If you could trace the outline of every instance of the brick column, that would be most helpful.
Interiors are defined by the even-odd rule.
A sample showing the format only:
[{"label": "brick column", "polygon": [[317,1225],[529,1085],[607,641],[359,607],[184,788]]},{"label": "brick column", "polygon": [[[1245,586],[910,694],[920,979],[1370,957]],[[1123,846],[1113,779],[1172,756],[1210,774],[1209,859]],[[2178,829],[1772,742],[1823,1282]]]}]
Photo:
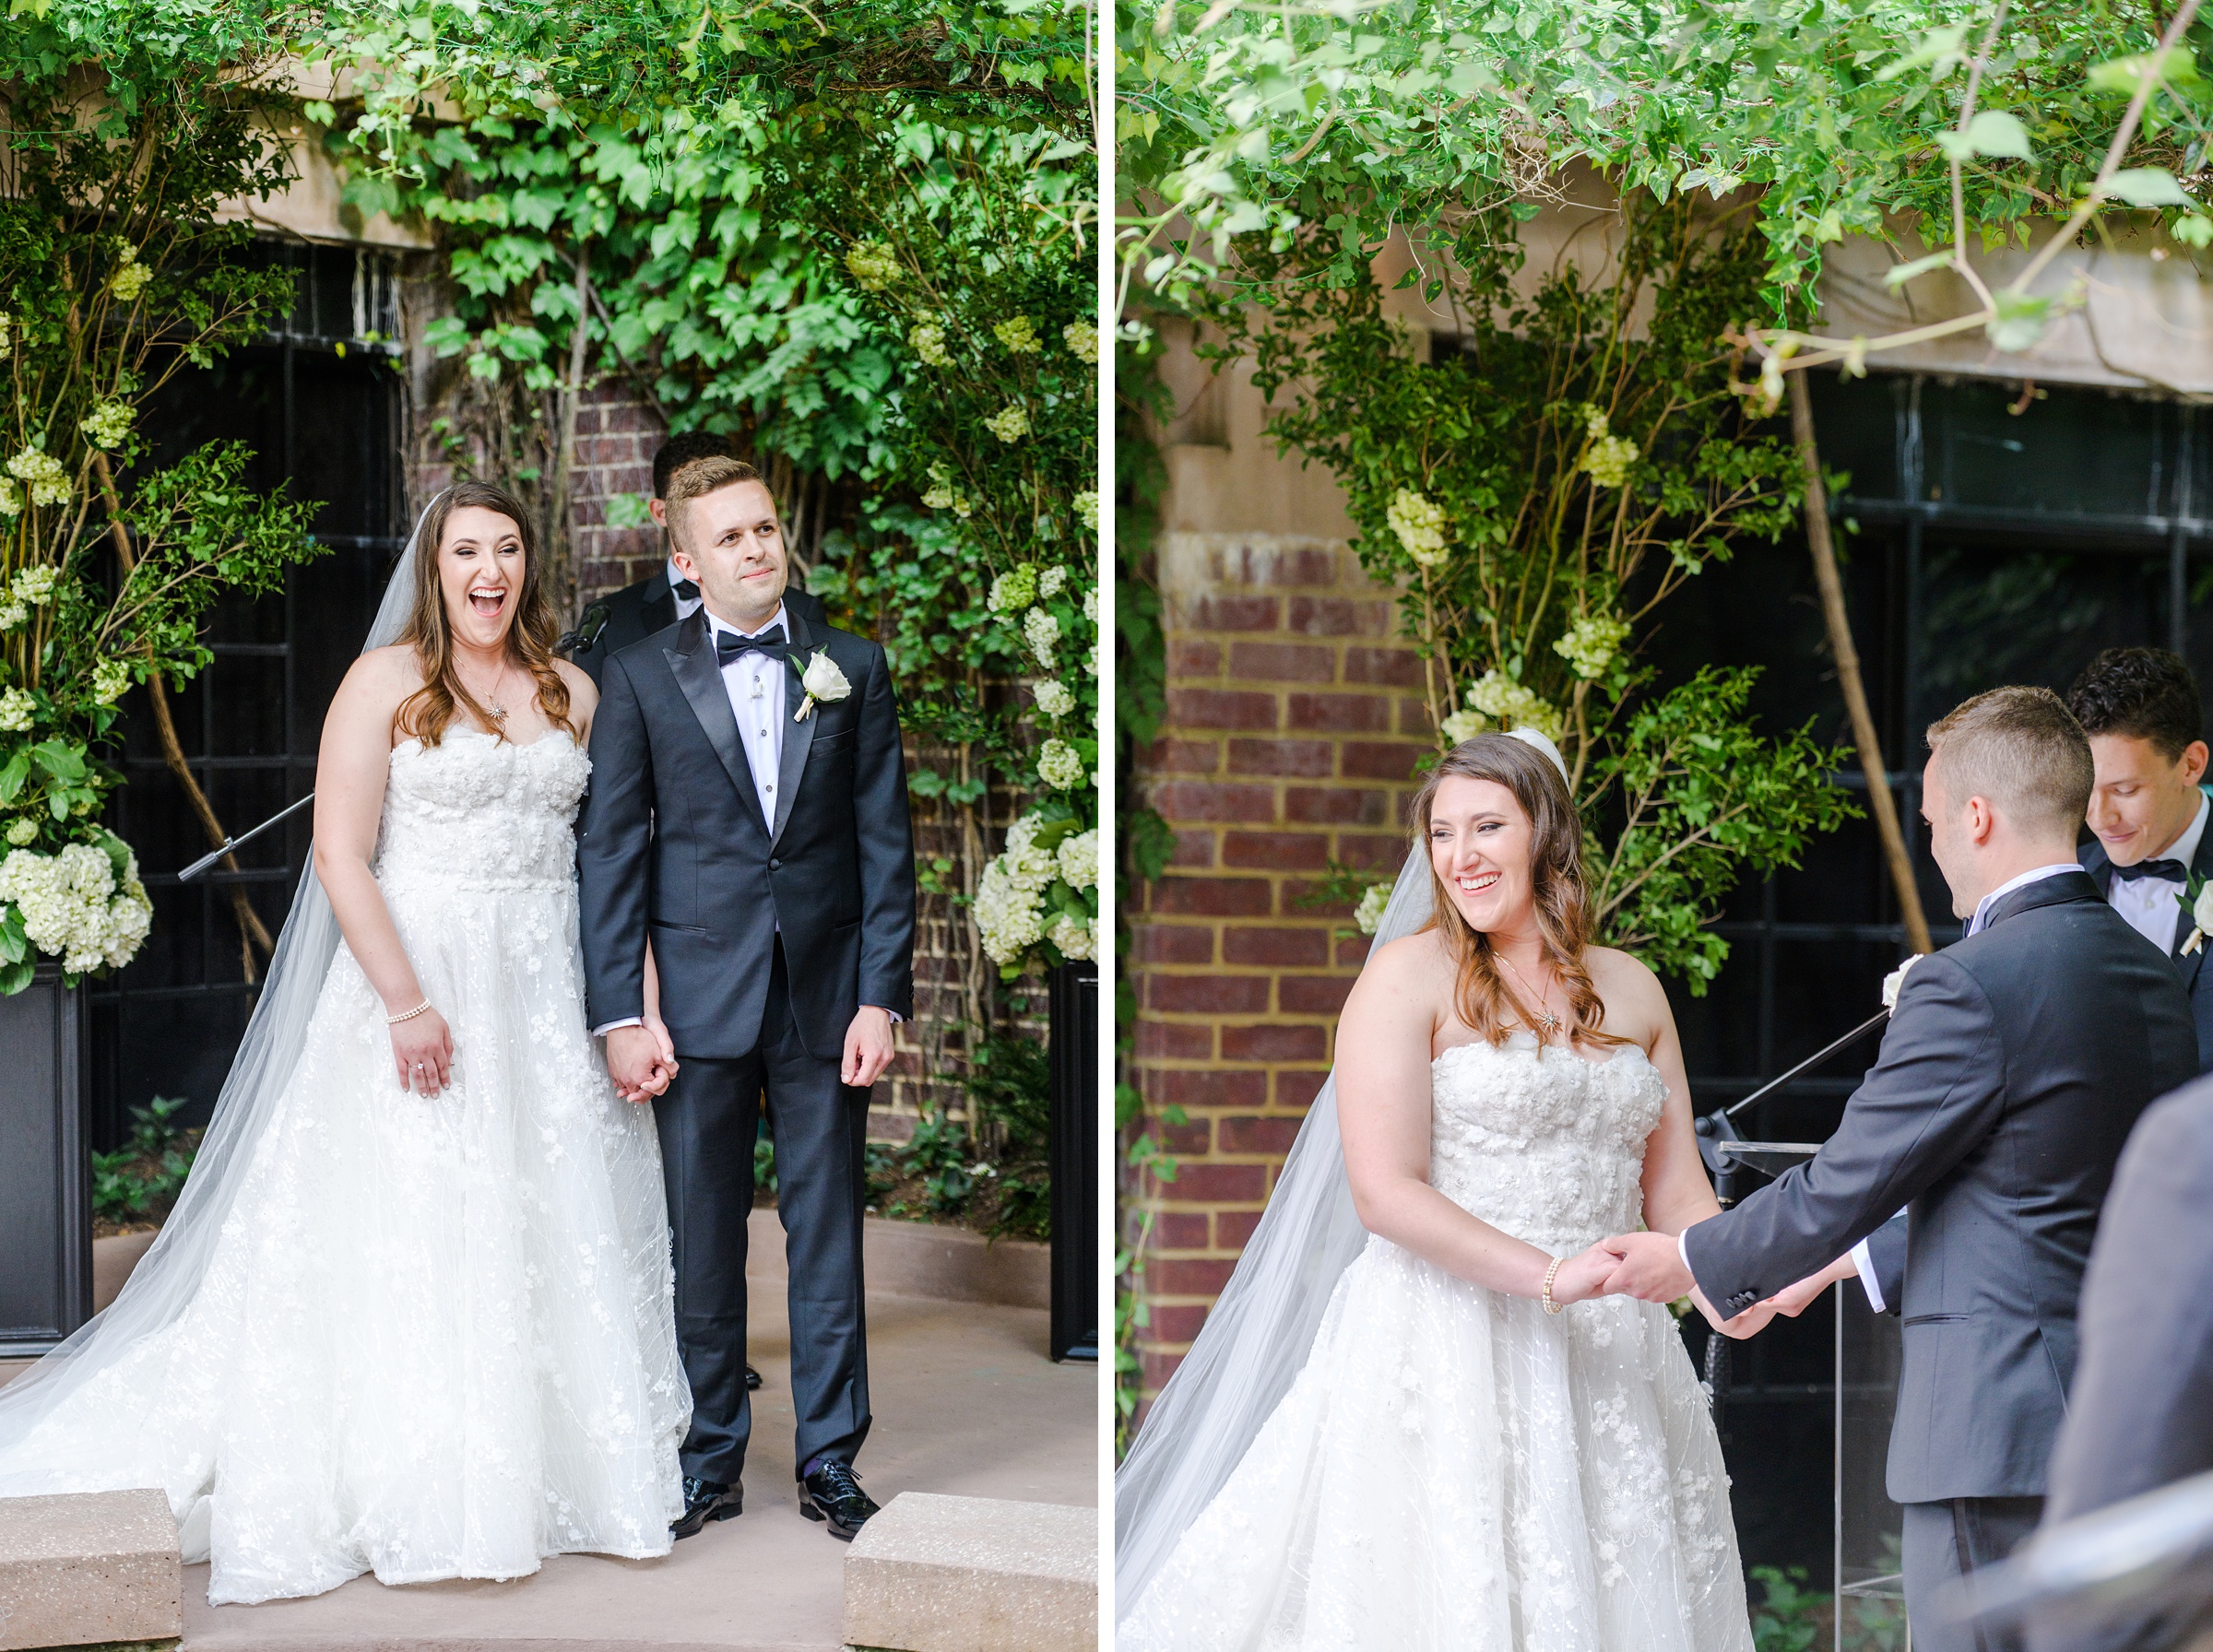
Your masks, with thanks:
[{"label": "brick column", "polygon": [[1334,1019],[1367,949],[1344,908],[1299,904],[1329,862],[1395,869],[1407,851],[1404,809],[1418,757],[1433,748],[1417,655],[1396,638],[1391,592],[1370,582],[1343,541],[1271,534],[1167,533],[1159,543],[1170,693],[1163,731],[1134,778],[1178,835],[1173,867],[1145,895],[1132,926],[1138,1084],[1153,1108],[1183,1107],[1189,1122],[1164,1133],[1181,1163],[1177,1180],[1137,1190],[1154,1220],[1144,1275],[1152,1325],[1140,1349],[1149,1397],[1175,1368],[1250,1235],[1282,1161],[1333,1058]]}]

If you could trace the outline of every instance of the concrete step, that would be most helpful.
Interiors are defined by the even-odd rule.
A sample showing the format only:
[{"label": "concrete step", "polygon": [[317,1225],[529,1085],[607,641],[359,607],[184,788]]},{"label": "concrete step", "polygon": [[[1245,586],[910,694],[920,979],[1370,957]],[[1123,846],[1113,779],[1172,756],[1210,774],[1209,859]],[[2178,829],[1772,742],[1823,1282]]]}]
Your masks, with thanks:
[{"label": "concrete step", "polygon": [[180,1552],[175,1526],[163,1492],[146,1490],[0,1499],[0,1652],[109,1643],[172,1640],[183,1634]]},{"label": "concrete step", "polygon": [[1098,1638],[1098,1511],[1095,1508],[908,1492],[893,1498],[857,1537],[845,1563],[845,1638],[850,1646],[893,1652],[1093,1652]]}]

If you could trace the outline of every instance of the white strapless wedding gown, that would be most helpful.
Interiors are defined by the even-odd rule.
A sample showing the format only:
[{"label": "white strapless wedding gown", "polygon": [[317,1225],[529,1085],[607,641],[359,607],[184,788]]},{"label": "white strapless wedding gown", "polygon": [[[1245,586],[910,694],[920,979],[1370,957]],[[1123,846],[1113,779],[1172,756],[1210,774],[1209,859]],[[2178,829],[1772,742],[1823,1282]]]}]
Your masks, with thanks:
[{"label": "white strapless wedding gown", "polygon": [[[1702,1390],[1668,1310],[1618,1296],[1545,1315],[1539,1301],[1494,1293],[1374,1236],[1338,1282],[1305,1366],[1214,1502],[1189,1528],[1118,1633],[1125,1652],[1750,1652],[1752,1643],[1722,1455]],[[1640,1225],[1642,1150],[1665,1101],[1660,1075],[1633,1046],[1599,1064],[1519,1034],[1503,1046],[1457,1045],[1433,1062],[1433,1186],[1484,1221],[1557,1256]]]},{"label": "white strapless wedding gown", "polygon": [[325,977],[300,1062],[254,1155],[201,1286],[183,1316],[101,1372],[0,1455],[0,1493],[162,1487],[182,1526],[186,1560],[212,1559],[211,1603],[314,1595],[369,1570],[385,1583],[519,1576],[560,1552],[659,1556],[681,1502],[677,1454],[691,1400],[677,1352],[664,1193],[652,1112],[618,1099],[585,1026],[571,824],[591,765],[565,733],[520,746],[456,728],[434,749],[408,741],[393,751],[375,873],[423,992],[447,1020],[456,1045],[452,1087],[428,1100],[399,1090],[383,1009],[350,952],[341,946]]}]

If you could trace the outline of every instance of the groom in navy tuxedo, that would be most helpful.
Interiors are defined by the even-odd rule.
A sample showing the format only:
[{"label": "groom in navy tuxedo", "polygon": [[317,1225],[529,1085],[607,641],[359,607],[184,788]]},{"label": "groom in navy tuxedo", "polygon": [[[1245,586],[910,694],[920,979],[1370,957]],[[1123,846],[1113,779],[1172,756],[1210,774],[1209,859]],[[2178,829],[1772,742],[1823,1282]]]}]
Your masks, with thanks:
[{"label": "groom in navy tuxedo", "polygon": [[900,729],[885,655],[876,643],[811,620],[785,600],[786,558],[773,498],[749,465],[707,457],[680,471],[668,502],[677,564],[703,598],[689,617],[609,656],[589,747],[594,771],[579,834],[580,919],[590,1017],[616,1085],[633,1094],[662,1058],[643,1021],[648,938],[677,1070],[656,1107],[672,1234],[678,1338],[693,1399],[692,1427],[681,1448],[685,1500],[679,1538],[740,1514],[751,1412],[744,1381],[747,1222],[753,1200],[753,1150],[763,1093],[774,1116],[780,1218],[785,1229],[800,1511],[848,1540],[876,1512],[852,1469],[870,1425],[860,1257],[868,1092],[893,1058],[893,1022],[911,1014],[916,886]]}]

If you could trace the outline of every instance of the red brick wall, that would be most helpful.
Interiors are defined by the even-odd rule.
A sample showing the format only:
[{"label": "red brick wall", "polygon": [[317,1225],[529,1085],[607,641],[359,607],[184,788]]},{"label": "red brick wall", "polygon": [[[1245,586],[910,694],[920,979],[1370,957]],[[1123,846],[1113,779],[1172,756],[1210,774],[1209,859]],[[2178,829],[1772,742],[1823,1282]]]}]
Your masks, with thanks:
[{"label": "red brick wall", "polygon": [[1395,869],[1406,851],[1403,812],[1416,759],[1433,747],[1417,655],[1395,636],[1392,595],[1367,579],[1344,542],[1282,535],[1168,533],[1158,547],[1170,688],[1162,736],[1142,758],[1135,782],[1178,834],[1174,863],[1133,914],[1130,970],[1140,998],[1132,1064],[1150,1108],[1181,1107],[1189,1121],[1164,1132],[1180,1164],[1176,1181],[1134,1190],[1154,1221],[1142,1280],[1152,1321],[1139,1349],[1149,1396],[1175,1367],[1249,1238],[1286,1150],[1333,1057],[1334,1019],[1367,949],[1343,906],[1316,909],[1299,903],[1330,862]]}]

